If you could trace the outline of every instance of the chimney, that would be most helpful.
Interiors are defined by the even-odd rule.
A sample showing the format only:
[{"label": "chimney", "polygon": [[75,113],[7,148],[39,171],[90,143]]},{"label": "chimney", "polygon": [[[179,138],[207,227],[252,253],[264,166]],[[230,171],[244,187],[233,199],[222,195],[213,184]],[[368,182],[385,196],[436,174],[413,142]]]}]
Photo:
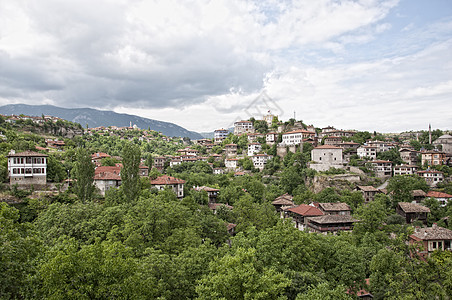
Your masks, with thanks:
[{"label": "chimney", "polygon": [[433,223],[432,225],[433,226],[431,227],[436,229],[437,227],[437,223]]}]

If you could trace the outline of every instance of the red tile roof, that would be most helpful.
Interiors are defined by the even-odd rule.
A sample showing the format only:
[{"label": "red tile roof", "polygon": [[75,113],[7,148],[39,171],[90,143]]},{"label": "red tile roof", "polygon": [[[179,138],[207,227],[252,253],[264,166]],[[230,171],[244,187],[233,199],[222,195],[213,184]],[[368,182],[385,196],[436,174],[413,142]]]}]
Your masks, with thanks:
[{"label": "red tile roof", "polygon": [[306,204],[302,204],[292,208],[290,208],[287,210],[303,216],[320,216],[324,214],[317,208]]},{"label": "red tile roof", "polygon": [[426,195],[426,197],[439,198],[452,198],[452,195],[446,193],[435,191],[429,191]]},{"label": "red tile roof", "polygon": [[180,184],[184,184],[185,182],[185,180],[165,175],[161,175],[163,176],[158,177],[155,179],[150,181],[151,185],[167,185]]}]

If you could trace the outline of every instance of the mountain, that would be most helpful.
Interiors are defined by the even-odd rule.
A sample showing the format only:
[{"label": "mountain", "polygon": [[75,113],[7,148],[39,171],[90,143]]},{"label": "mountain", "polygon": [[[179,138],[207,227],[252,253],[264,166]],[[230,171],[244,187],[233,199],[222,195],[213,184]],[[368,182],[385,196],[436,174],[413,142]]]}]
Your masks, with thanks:
[{"label": "mountain", "polygon": [[36,105],[14,104],[0,106],[0,114],[9,115],[13,114],[18,115],[23,114],[33,116],[49,115],[61,118],[73,122],[80,123],[84,128],[87,123],[89,127],[110,126],[116,126],[120,127],[129,126],[130,123],[135,124],[142,129],[149,129],[162,132],[164,135],[169,136],[189,137],[191,139],[200,139],[204,137],[197,132],[189,131],[182,127],[172,123],[149,119],[133,115],[116,113],[112,111],[105,111],[88,108],[73,108],[69,109],[48,105]]}]

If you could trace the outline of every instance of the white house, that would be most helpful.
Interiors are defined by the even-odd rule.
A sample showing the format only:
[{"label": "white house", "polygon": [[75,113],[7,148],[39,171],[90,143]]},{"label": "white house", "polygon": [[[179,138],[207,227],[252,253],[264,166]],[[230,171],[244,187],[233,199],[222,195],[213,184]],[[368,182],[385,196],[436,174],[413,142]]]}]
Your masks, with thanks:
[{"label": "white house", "polygon": [[377,155],[377,147],[375,146],[362,146],[357,148],[357,155],[361,158],[369,158],[373,160],[375,160]]},{"label": "white house", "polygon": [[214,131],[214,141],[216,142],[220,142],[224,140],[228,136],[229,132],[227,129],[218,129]]},{"label": "white house", "polygon": [[295,130],[293,131],[287,132],[282,135],[282,144],[287,145],[297,145],[302,144],[303,140],[303,139],[307,139],[315,136],[315,133],[305,130]]},{"label": "white house", "polygon": [[266,142],[269,143],[275,143],[277,141],[278,137],[278,133],[274,132],[270,132],[266,134]]},{"label": "white house", "polygon": [[438,183],[443,181],[444,179],[444,173],[440,171],[432,170],[427,170],[425,171],[418,171],[417,174],[422,177],[423,177],[427,184],[431,186],[436,186],[437,184]]},{"label": "white house", "polygon": [[244,133],[254,133],[254,127],[252,122],[251,121],[241,120],[243,121],[238,121],[234,123],[234,134],[236,135],[240,135]]},{"label": "white house", "polygon": [[35,152],[31,151],[27,151],[19,153],[15,153],[13,149],[8,156],[8,171],[10,179],[10,184],[29,185],[46,185],[46,179],[47,159],[48,155]]},{"label": "white house", "polygon": [[159,189],[157,190],[162,190],[166,187],[170,187],[175,193],[178,198],[183,198],[184,194],[184,187],[185,181],[181,179],[165,175],[161,175],[163,176],[158,177],[155,179],[150,181],[152,187]]},{"label": "white house", "polygon": [[265,166],[268,160],[272,159],[273,157],[272,155],[264,154],[257,154],[252,157],[254,167],[259,169],[262,170]]},{"label": "white house", "polygon": [[394,172],[394,176],[399,175],[412,175],[417,173],[418,167],[417,165],[397,165],[399,166],[394,166],[393,170]]},{"label": "white house", "polygon": [[343,162],[343,149],[339,147],[327,145],[322,145],[315,148],[311,150],[311,158],[314,163],[310,163],[309,167],[318,171],[325,171],[333,167],[338,169],[342,169],[344,167]]},{"label": "white house", "polygon": [[121,184],[121,177],[120,172],[121,168],[116,166],[102,166],[96,168],[94,178],[94,183],[97,188],[100,192],[102,196],[105,196],[106,191],[114,187],[119,187]]},{"label": "white house", "polygon": [[238,165],[238,159],[232,158],[230,159],[226,159],[225,162],[225,167],[229,169],[236,169]]},{"label": "white house", "polygon": [[392,175],[392,163],[391,161],[379,160],[375,160],[370,162],[371,167],[374,172],[375,172],[377,177],[387,177]]},{"label": "white house", "polygon": [[259,143],[252,143],[248,145],[248,150],[247,155],[250,157],[254,155],[254,154],[259,152],[262,148],[261,144]]}]

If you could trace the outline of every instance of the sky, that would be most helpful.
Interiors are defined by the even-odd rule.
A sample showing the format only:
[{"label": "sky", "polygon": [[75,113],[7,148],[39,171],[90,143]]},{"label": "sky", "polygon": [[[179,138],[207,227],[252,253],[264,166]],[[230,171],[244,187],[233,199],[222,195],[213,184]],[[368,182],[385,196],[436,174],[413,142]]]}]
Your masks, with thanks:
[{"label": "sky", "polygon": [[334,126],[339,129],[352,129],[385,132],[397,132],[427,129],[430,122],[434,129],[452,129],[452,0],[342,0],[304,0],[296,1],[274,0],[145,0],[66,0],[0,0],[0,105],[21,103],[28,104],[48,104],[69,108],[87,107],[124,113],[175,123],[193,131],[204,132],[231,127],[236,120],[261,117],[270,111],[284,121],[293,118],[318,127]]}]

